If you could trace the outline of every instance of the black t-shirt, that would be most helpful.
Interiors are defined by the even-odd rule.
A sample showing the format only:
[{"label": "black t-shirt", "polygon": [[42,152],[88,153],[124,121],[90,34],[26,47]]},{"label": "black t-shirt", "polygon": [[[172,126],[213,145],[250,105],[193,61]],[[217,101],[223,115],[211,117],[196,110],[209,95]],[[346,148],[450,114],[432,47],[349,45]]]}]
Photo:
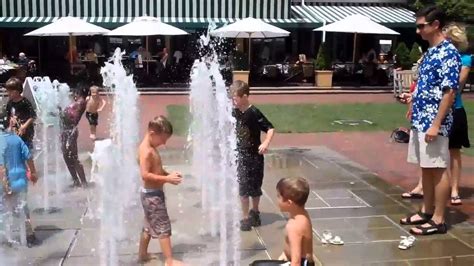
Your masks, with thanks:
[{"label": "black t-shirt", "polygon": [[[36,119],[36,113],[32,105],[29,100],[23,97],[20,101],[16,102],[9,100],[6,107],[7,121],[9,121],[13,114],[13,108],[18,121],[21,125],[25,124],[27,120],[31,118]],[[22,139],[31,139],[34,135],[34,123],[31,123],[29,127],[26,130],[25,135],[22,136]]]},{"label": "black t-shirt", "polygon": [[242,151],[248,151],[253,152],[257,151],[261,143],[260,137],[261,131],[266,132],[270,129],[274,128],[270,121],[269,121],[257,107],[251,105],[246,111],[242,112],[238,109],[234,109],[234,116],[237,121],[236,125],[237,143],[237,148]]}]

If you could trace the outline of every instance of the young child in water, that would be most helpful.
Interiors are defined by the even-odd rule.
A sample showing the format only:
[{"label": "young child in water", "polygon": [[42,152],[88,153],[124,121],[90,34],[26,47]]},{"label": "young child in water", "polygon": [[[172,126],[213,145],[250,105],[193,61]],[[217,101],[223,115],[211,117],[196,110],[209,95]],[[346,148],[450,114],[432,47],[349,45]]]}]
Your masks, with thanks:
[{"label": "young child in water", "polygon": [[[264,176],[264,154],[267,150],[274,135],[275,130],[271,123],[258,108],[251,104],[249,100],[250,93],[248,84],[237,79],[231,86],[232,97],[235,108],[233,114],[236,119],[236,123],[238,162],[238,172],[239,192],[243,216],[240,226],[241,231],[250,231],[252,227],[257,227],[261,225],[259,206],[260,198],[262,194],[261,188]],[[264,141],[261,141],[261,131],[266,133]],[[250,197],[252,200],[252,209],[250,209]]]},{"label": "young child in water", "polygon": [[149,122],[147,131],[144,138],[139,147],[138,152],[140,172],[143,183],[143,187],[141,190],[141,199],[145,217],[143,230],[140,236],[139,251],[139,262],[144,263],[154,258],[148,254],[148,244],[152,238],[158,238],[161,246],[161,250],[165,258],[165,266],[177,266],[183,264],[173,258],[171,240],[171,225],[166,206],[163,186],[167,183],[177,185],[181,183],[182,179],[180,172],[173,172],[169,173],[164,170],[160,155],[156,149],[160,146],[166,144],[167,140],[171,137],[173,130],[171,123],[163,116],[158,116]]},{"label": "young child in water", "polygon": [[96,138],[96,129],[98,125],[99,114],[103,109],[106,104],[106,101],[100,97],[99,92],[99,88],[96,86],[91,86],[90,89],[90,94],[91,95],[86,98],[86,117],[89,123],[90,127],[90,138],[93,140],[97,139]]},{"label": "young child in water", "polygon": [[73,180],[73,187],[87,187],[87,181],[85,175],[84,168],[78,157],[78,149],[77,142],[79,134],[78,124],[86,108],[85,98],[88,93],[88,87],[82,86],[78,86],[74,92],[74,101],[61,112],[61,148],[64,160]]},{"label": "young child in water", "polygon": [[285,247],[283,252],[279,259],[291,262],[291,265],[314,266],[313,251],[313,236],[311,220],[308,213],[305,208],[305,204],[308,198],[309,192],[310,191],[308,182],[304,178],[298,177],[293,177],[291,178],[283,178],[278,182],[276,187],[278,195],[278,200],[280,211],[289,213],[289,219],[286,226],[286,230]]}]

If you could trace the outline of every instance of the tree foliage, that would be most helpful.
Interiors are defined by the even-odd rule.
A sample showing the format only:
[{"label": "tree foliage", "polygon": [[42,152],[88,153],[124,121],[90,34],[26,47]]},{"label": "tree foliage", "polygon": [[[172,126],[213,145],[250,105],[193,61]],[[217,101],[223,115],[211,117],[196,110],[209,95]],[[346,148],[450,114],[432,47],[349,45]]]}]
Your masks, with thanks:
[{"label": "tree foliage", "polygon": [[409,56],[411,64],[415,64],[420,58],[422,54],[420,50],[420,46],[415,42],[412,47],[411,52],[410,50]]},{"label": "tree foliage", "polygon": [[316,59],[314,63],[317,70],[329,70],[331,67],[331,60],[329,55],[327,51],[325,43],[322,43],[320,46]]},{"label": "tree foliage", "polygon": [[445,10],[449,20],[453,21],[462,22],[474,22],[474,5],[472,0],[409,0],[409,7],[415,11],[420,9],[426,6],[435,4],[444,10]]},{"label": "tree foliage", "polygon": [[397,57],[397,61],[398,61],[400,66],[404,69],[410,69],[412,65],[410,58],[410,51],[404,42],[400,42],[395,50],[395,53]]}]

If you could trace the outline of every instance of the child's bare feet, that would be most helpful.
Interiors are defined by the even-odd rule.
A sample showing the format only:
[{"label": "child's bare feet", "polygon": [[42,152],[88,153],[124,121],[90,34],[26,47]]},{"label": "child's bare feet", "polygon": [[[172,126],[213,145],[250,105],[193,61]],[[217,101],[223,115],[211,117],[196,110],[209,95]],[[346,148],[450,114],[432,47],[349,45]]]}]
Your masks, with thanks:
[{"label": "child's bare feet", "polygon": [[96,135],[94,134],[90,134],[90,138],[93,140],[96,140]]},{"label": "child's bare feet", "polygon": [[157,257],[150,254],[147,254],[143,256],[141,255],[139,255],[138,259],[138,263],[146,263],[152,260],[158,259],[157,258]]},{"label": "child's bare feet", "polygon": [[185,265],[182,261],[176,260],[172,259],[174,260],[168,261],[167,259],[165,262],[165,266],[185,266]]}]

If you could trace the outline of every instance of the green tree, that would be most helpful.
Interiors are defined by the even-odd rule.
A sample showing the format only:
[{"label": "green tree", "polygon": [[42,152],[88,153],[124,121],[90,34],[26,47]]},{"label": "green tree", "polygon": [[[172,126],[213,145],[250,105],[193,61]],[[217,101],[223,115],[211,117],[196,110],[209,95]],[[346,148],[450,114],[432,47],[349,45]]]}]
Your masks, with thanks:
[{"label": "green tree", "polygon": [[[412,2],[408,5],[415,11],[420,9],[429,4],[434,4],[434,1],[418,0],[410,1],[408,2]],[[429,2],[431,3],[428,3]]]},{"label": "green tree", "polygon": [[420,46],[415,42],[413,45],[411,50],[409,54],[410,62],[412,65],[418,61],[422,54],[420,50]]},{"label": "green tree", "polygon": [[395,50],[395,53],[397,57],[397,60],[402,68],[404,69],[408,69],[411,68],[412,64],[410,58],[410,50],[409,50],[404,42],[400,42]]},{"label": "green tree", "polygon": [[470,8],[465,0],[436,0],[436,4],[445,11],[449,19],[455,21],[466,21],[468,15],[468,11],[473,8],[471,3],[470,7],[471,6]]},{"label": "green tree", "polygon": [[435,4],[444,10],[445,10],[449,20],[461,22],[465,22],[474,21],[474,5],[471,0],[410,0],[408,5],[412,10],[416,11],[426,6]]},{"label": "green tree", "polygon": [[315,68],[318,70],[329,70],[331,67],[331,62],[330,57],[326,50],[326,46],[325,43],[322,43],[319,48],[317,56],[315,61],[314,62]]}]

